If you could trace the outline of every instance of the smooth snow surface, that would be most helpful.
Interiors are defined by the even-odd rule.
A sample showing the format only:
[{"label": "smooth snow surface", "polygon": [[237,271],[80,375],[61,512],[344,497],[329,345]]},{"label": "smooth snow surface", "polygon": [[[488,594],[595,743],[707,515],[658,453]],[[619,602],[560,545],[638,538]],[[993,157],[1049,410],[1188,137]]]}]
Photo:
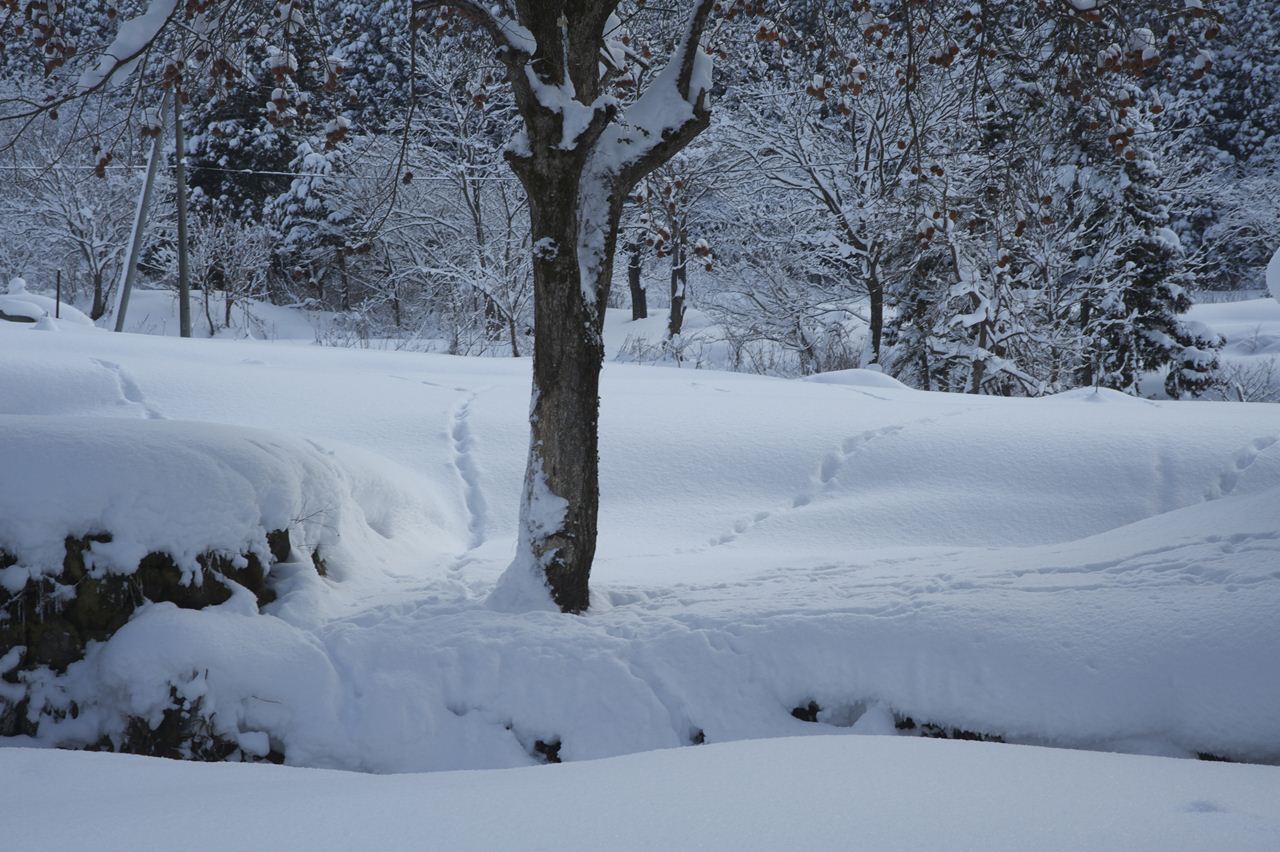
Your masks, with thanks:
[{"label": "smooth snow surface", "polygon": [[[231,327],[224,327],[226,316],[225,294],[211,291],[206,312],[203,291],[193,290],[191,297],[193,336],[197,338],[216,337],[298,341],[312,343],[325,334],[333,324],[333,314],[326,312],[309,312],[250,299],[232,302]],[[135,289],[131,294],[129,309],[126,316],[125,331],[153,335],[178,336],[180,331],[178,295],[175,291]]]},{"label": "smooth snow surface", "polygon": [[834,371],[808,376],[803,380],[824,384],[842,385],[858,387],[887,388],[907,390],[908,386],[878,370],[859,368]]},{"label": "smooth snow surface", "polygon": [[[591,613],[581,618],[492,606],[491,592],[512,558],[527,440],[529,361],[350,350],[230,340],[181,340],[65,328],[59,335],[5,323],[0,333],[0,483],[9,510],[46,505],[11,533],[27,568],[73,524],[110,524],[119,540],[159,546],[180,508],[185,535],[233,547],[288,515],[307,541],[328,546],[329,578],[296,564],[277,566],[281,597],[260,616],[238,600],[200,612],[146,606],[111,640],[46,687],[48,695],[78,702],[79,716],[42,731],[41,742],[76,745],[119,730],[125,715],[158,715],[174,682],[202,694],[219,730],[254,749],[267,741],[293,764],[386,772],[528,766],[535,741],[562,740],[561,758],[576,761],[688,744],[819,733],[891,733],[895,716],[1002,736],[1008,741],[1183,756],[1204,752],[1245,760],[1280,762],[1280,406],[1155,402],[1090,391],[1031,401],[926,393],[862,381],[834,385],[713,372],[608,364],[603,380],[601,533]],[[816,724],[793,719],[790,710],[813,699],[823,708]],[[102,506],[139,491],[128,506]]]},{"label": "smooth snow surface", "polygon": [[[313,852],[332,850],[508,849],[585,850],[705,849],[710,850],[847,849],[902,850],[1118,850],[1273,850],[1280,847],[1280,769],[962,742],[822,737],[702,746],[563,766],[515,770],[383,777],[263,766],[189,764],[112,755],[0,750],[0,777],[16,780],[0,799],[6,842],[15,850],[90,848],[106,852],[158,849],[218,852],[231,849]],[[193,813],[217,813],[194,824]]]}]

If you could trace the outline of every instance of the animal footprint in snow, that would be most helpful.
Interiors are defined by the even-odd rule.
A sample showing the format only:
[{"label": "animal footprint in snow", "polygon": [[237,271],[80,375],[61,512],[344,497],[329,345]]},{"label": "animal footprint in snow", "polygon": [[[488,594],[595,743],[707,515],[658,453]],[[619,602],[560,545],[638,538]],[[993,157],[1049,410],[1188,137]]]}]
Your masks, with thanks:
[{"label": "animal footprint in snow", "polygon": [[1204,500],[1214,500],[1231,494],[1239,483],[1240,475],[1256,461],[1260,455],[1280,441],[1280,435],[1259,437],[1234,454],[1232,467],[1225,470],[1218,476],[1218,481],[1207,490]]}]

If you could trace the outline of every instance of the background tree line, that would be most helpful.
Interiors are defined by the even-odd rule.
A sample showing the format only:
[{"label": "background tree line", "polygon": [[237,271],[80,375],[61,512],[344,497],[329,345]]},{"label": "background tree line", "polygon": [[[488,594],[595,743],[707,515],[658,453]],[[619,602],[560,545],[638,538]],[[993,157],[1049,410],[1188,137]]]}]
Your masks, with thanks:
[{"label": "background tree line", "polygon": [[[1196,394],[1214,382],[1214,336],[1180,319],[1194,290],[1255,287],[1280,233],[1280,69],[1269,46],[1280,33],[1280,12],[1269,4],[1228,0],[1207,11],[1196,4],[1130,3],[1123,32],[1106,17],[1065,3],[1057,20],[1028,4],[860,2],[836,4],[810,0],[718,29],[717,109],[712,130],[638,187],[628,203],[613,306],[666,315],[669,340],[632,356],[680,359],[684,312],[694,306],[714,320],[726,367],[792,374],[874,364],[914,387],[1030,396],[1090,383],[1133,391],[1142,372],[1169,367],[1169,393]],[[230,325],[237,302],[259,299],[338,312],[337,342],[385,340],[461,353],[528,354],[533,319],[527,204],[501,153],[518,120],[502,69],[478,33],[445,20],[425,50],[395,1],[355,4],[317,0],[284,59],[269,31],[244,39],[240,63],[218,68],[208,94],[185,105],[194,287],[221,297],[209,326]],[[44,284],[60,268],[72,293],[99,318],[109,307],[142,169],[136,94],[125,88],[48,120],[9,147],[0,174],[0,266]],[[175,280],[172,186],[165,169],[141,269],[153,287]],[[108,41],[116,25],[142,5],[94,0],[61,8],[61,31],[85,43]],[[0,64],[10,92],[47,86],[48,44],[6,43]],[[627,21],[627,36],[641,60],[671,44],[678,21],[640,8]]]}]

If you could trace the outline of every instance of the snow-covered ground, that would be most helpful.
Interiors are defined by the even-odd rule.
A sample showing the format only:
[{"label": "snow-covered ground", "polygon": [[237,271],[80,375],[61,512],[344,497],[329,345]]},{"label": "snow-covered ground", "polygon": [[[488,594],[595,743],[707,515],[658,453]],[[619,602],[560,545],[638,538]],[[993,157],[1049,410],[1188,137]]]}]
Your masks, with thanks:
[{"label": "snow-covered ground", "polygon": [[[202,290],[192,292],[192,329],[194,337],[204,338],[212,336],[312,343],[325,334],[333,324],[333,314],[321,311],[306,311],[251,299],[233,301],[229,328],[227,322],[225,294],[211,291],[207,310]],[[125,327],[128,332],[152,335],[178,336],[180,331],[177,291],[136,289],[131,294]]]},{"label": "snow-covered ground", "polygon": [[[327,551],[329,577],[281,565],[280,598],[261,615],[241,597],[204,611],[145,606],[126,627],[45,688],[83,703],[79,715],[15,745],[91,742],[129,715],[158,714],[178,683],[251,751],[267,742],[297,766],[394,772],[529,766],[536,741],[558,741],[568,763],[686,745],[820,734],[890,734],[907,719],[999,736],[1010,742],[1188,757],[1200,752],[1249,761],[1280,761],[1280,406],[1157,402],[1090,390],[1030,401],[922,393],[860,370],[804,381],[609,363],[603,385],[601,538],[589,615],[500,611],[488,597],[512,554],[527,435],[528,362],[222,340],[190,340],[0,322],[0,516],[23,520],[0,531],[30,551],[99,523],[140,552],[180,533],[191,549],[249,546],[281,520]],[[871,847],[930,845],[920,838],[989,836],[1006,849],[1056,827],[1062,847],[1166,848],[1174,843],[1274,849],[1280,769],[890,738],[742,743],[520,773],[381,779],[260,768],[179,766],[101,755],[0,751],[0,776],[84,785],[130,801],[162,815],[178,793],[198,803],[235,793],[245,810],[271,814],[305,800],[315,843],[385,836],[385,846],[416,845],[437,821],[402,803],[436,801],[443,821],[485,845],[575,841],[598,847],[681,829],[715,847],[766,846],[782,827],[829,847],[865,829]],[[543,813],[545,832],[525,843],[461,803],[488,797],[536,812],[542,796],[578,789],[605,798],[616,783],[614,809],[568,830]],[[16,848],[51,846],[76,824],[36,820],[35,792],[0,796],[33,840]],[[131,828],[101,817],[92,826],[125,849]],[[812,700],[821,707],[816,725],[790,714]],[[41,499],[57,511],[18,514]],[[246,505],[212,511],[228,494]],[[629,807],[640,796],[666,810]],[[770,812],[795,818],[768,829]]]},{"label": "snow-covered ground", "polygon": [[23,778],[0,795],[0,815],[7,847],[17,850],[90,848],[107,852],[158,849],[197,852],[253,848],[278,852],[334,850],[509,849],[551,850],[754,849],[995,850],[1272,850],[1280,846],[1280,772],[1270,767],[1240,766],[974,743],[881,738],[816,737],[701,746],[584,763],[514,770],[382,776],[245,765],[198,765],[113,755],[0,750],[0,778]]}]

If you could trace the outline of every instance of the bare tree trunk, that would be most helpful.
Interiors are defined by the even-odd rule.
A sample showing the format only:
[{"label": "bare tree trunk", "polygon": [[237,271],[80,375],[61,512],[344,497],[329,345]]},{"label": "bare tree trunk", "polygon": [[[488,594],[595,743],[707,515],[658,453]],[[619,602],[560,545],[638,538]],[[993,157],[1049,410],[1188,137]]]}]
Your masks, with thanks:
[{"label": "bare tree trunk", "polygon": [[673,338],[681,334],[685,312],[687,277],[687,235],[683,224],[679,224],[673,230],[671,281],[671,300],[668,329],[669,337]]},{"label": "bare tree trunk", "polygon": [[[971,362],[971,379],[970,394],[980,394],[985,374],[985,361],[974,358]],[[988,345],[988,324],[985,320],[980,324],[977,348],[984,351]],[[974,296],[974,302],[979,301]],[[975,310],[978,305],[974,304]]]},{"label": "bare tree trunk", "polygon": [[801,325],[797,322],[796,331],[801,374],[805,376],[812,375],[817,372],[817,353],[813,342],[808,336]]},{"label": "bare tree trunk", "polygon": [[514,315],[508,314],[507,321],[512,358],[520,358],[517,323]]},{"label": "bare tree trunk", "polygon": [[[543,569],[553,600],[564,613],[584,612],[589,605],[588,582],[597,539],[599,375],[603,361],[603,307],[589,306],[584,295],[576,247],[578,232],[578,176],[569,169],[571,179],[544,183],[531,175],[530,180],[543,184],[540,191],[530,191],[531,228],[535,241],[550,240],[556,249],[539,253],[534,262],[534,334],[531,439],[521,520],[532,559]],[[600,296],[597,305],[604,306],[606,299]],[[607,296],[607,279],[601,283]]]},{"label": "bare tree trunk", "polygon": [[203,290],[203,299],[204,311],[208,325],[209,331],[209,335],[213,336],[215,332],[215,326],[211,312],[210,294],[212,289],[211,282],[207,278]]},{"label": "bare tree trunk", "polygon": [[873,363],[881,364],[884,321],[884,287],[879,275],[878,259],[874,255],[868,259],[867,289],[869,297],[871,346]]},{"label": "bare tree trunk", "polygon": [[[1093,360],[1092,347],[1086,344],[1081,353],[1081,361],[1079,367],[1079,384],[1086,387],[1094,385]],[[1080,314],[1080,324],[1082,340],[1087,333],[1091,318],[1092,305],[1089,299],[1085,298],[1081,303]]]},{"label": "bare tree trunk", "polygon": [[90,318],[95,321],[101,318],[106,312],[106,306],[103,277],[103,273],[101,268],[95,268],[93,275],[93,298],[90,315]]},{"label": "bare tree trunk", "polygon": [[633,321],[648,318],[647,297],[647,292],[642,283],[642,242],[637,238],[633,238],[627,246],[628,254],[628,277]]},{"label": "bare tree trunk", "polygon": [[337,250],[337,262],[339,270],[342,287],[341,298],[341,309],[344,311],[350,311],[351,307],[351,297],[350,278],[347,260],[347,250],[344,245]]},{"label": "bare tree trunk", "polygon": [[[589,606],[588,584],[597,538],[599,377],[603,361],[602,333],[623,199],[642,177],[675,155],[709,125],[706,77],[694,70],[709,71],[709,60],[698,47],[714,0],[697,0],[684,35],[670,55],[672,75],[659,75],[651,85],[670,87],[667,96],[684,103],[671,127],[633,127],[625,136],[605,132],[618,129],[620,106],[604,97],[601,56],[615,0],[549,0],[514,4],[522,31],[515,34],[499,6],[489,7],[475,0],[420,0],[426,9],[446,5],[461,8],[496,40],[523,124],[521,144],[507,149],[507,157],[529,198],[534,287],[534,337],[531,436],[516,557],[499,587],[520,589],[536,575],[563,613],[580,613]],[[587,117],[585,124],[569,123],[570,110],[559,100],[567,91]]]}]

